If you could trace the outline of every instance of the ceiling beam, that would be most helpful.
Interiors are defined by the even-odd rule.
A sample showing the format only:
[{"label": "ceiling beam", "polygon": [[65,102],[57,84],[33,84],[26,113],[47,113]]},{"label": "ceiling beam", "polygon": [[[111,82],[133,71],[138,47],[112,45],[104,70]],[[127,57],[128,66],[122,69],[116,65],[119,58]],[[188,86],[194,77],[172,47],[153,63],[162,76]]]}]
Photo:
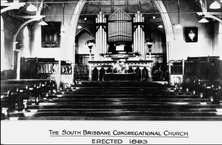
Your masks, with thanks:
[{"label": "ceiling beam", "polygon": [[202,15],[206,14],[207,15],[215,15],[222,16],[222,13],[220,12],[204,12],[206,13],[202,12],[197,12],[197,14],[201,16]]},{"label": "ceiling beam", "polygon": [[1,6],[6,6],[6,7],[1,9],[1,14],[7,11],[11,10],[18,9],[23,6],[25,5],[25,3],[21,3],[17,2],[9,3],[5,2],[7,3],[2,3],[1,1]]},{"label": "ceiling beam", "polygon": [[199,0],[201,8],[203,13],[206,13],[207,11],[207,4],[206,0]]},{"label": "ceiling beam", "polygon": [[84,14],[86,14],[88,10],[89,3],[86,3],[85,5]]},{"label": "ceiling beam", "polygon": [[43,8],[43,0],[42,0],[37,10],[36,15],[39,16],[40,15]]}]

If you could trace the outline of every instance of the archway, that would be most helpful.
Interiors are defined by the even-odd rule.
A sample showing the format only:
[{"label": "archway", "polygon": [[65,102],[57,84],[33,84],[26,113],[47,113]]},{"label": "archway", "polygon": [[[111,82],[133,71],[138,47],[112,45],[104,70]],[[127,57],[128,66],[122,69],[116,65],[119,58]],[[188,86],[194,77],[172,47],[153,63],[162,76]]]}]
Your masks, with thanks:
[{"label": "archway", "polygon": [[[167,64],[169,61],[171,56],[170,51],[171,43],[173,39],[173,31],[172,24],[166,9],[164,3],[161,1],[163,0],[156,0],[158,1],[153,1],[156,6],[158,9],[160,13],[163,23],[165,31],[166,39],[166,45],[165,43],[166,49],[166,53],[167,59],[166,57]],[[71,37],[76,35],[76,30],[79,18],[82,11],[87,2],[86,0],[80,0],[76,6],[75,10],[72,15],[69,25],[71,31],[65,36]],[[69,43],[70,48],[69,46],[70,51],[68,52],[73,52],[71,57],[70,59],[74,59],[72,60],[75,64],[75,38],[76,40],[75,36]],[[66,57],[67,59],[67,56]]]},{"label": "archway", "polygon": [[[170,56],[168,48],[169,50],[170,48],[170,44],[173,39],[173,31],[172,24],[166,9],[162,1],[163,0],[156,0],[158,1],[153,1],[154,3],[157,7],[161,15],[164,26],[166,37],[167,54],[168,58],[167,59],[167,60],[171,59],[169,57]],[[87,2],[86,0],[80,0],[77,5],[74,12],[73,11],[72,17],[70,21],[71,30],[72,30],[70,34],[71,36],[75,36],[76,34],[76,28],[78,23],[79,17],[84,7]],[[75,37],[70,43],[70,45],[74,46],[75,42]]]},{"label": "archway", "polygon": [[[75,63],[87,64],[88,60],[89,50],[88,46],[86,45],[86,41],[84,40],[88,40],[95,39],[92,32],[88,29],[86,28],[84,28],[80,30],[76,33],[75,46]],[[92,48],[92,54],[94,54],[94,48]]]}]

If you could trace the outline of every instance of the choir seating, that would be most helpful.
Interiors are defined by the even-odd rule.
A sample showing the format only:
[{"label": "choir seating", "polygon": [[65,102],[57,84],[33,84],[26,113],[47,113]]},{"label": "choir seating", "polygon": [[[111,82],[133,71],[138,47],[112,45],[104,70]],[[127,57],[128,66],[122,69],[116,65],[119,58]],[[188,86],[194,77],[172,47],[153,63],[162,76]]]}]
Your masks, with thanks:
[{"label": "choir seating", "polygon": [[39,79],[26,79],[16,80],[10,79],[12,80],[1,80],[1,119],[5,119],[9,118],[11,113],[14,112],[20,112],[24,110],[27,111],[26,105],[34,103],[36,104],[38,103],[38,99],[43,98],[45,97],[47,93],[52,93],[56,86],[55,82],[51,80]]},{"label": "choir seating", "polygon": [[182,64],[182,61],[174,61],[171,67],[171,74],[178,75],[182,77],[183,82],[182,84],[178,84],[194,93],[199,95],[204,98],[210,98],[214,104],[220,104],[220,103],[222,99],[222,88],[221,90],[222,84],[222,62],[219,58],[218,56],[204,56],[200,57],[188,57]]},{"label": "choir seating", "polygon": [[[173,120],[199,120],[203,121],[210,120],[222,120],[222,113],[221,115],[222,104],[218,103],[216,104],[208,97],[202,97],[198,94],[195,94],[188,89],[182,86],[171,86],[167,84],[162,84],[145,81],[83,81],[74,86],[68,87],[60,92],[45,95],[45,97],[40,99],[38,104],[28,104],[27,108],[29,111],[22,114],[18,119],[21,120]],[[16,116],[16,112],[12,112],[9,116]]]}]

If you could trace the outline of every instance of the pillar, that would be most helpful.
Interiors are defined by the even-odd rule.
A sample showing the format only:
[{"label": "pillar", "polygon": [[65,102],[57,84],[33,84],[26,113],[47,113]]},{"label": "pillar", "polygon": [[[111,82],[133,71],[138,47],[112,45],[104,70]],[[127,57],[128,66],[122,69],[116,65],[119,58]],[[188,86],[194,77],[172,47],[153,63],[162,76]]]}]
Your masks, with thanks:
[{"label": "pillar", "polygon": [[5,69],[5,46],[4,41],[5,43],[4,34],[4,25],[2,15],[1,18],[1,71]]}]

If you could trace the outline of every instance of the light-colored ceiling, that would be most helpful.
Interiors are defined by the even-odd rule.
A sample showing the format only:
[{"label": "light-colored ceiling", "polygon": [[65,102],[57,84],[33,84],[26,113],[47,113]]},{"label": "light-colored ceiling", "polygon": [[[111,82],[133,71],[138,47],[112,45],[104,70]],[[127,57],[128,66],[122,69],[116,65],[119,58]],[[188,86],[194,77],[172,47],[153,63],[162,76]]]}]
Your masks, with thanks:
[{"label": "light-colored ceiling", "polygon": [[[82,15],[96,15],[101,11],[107,14],[108,15],[112,13],[116,10],[121,9],[128,13],[135,13],[138,11],[145,14],[149,14],[153,13],[154,14],[158,14],[158,11],[155,4],[153,3],[158,0],[87,0],[86,4],[82,12]],[[218,10],[213,10],[209,9],[209,5],[216,0],[184,0],[192,6],[196,6],[195,10],[193,11],[200,11],[200,1],[206,1],[207,5],[207,9],[208,11],[217,12],[222,12],[222,8]],[[76,3],[80,0],[43,0],[44,4],[45,7],[50,6],[54,4],[65,4]],[[28,4],[24,6],[26,6],[31,3],[37,6],[39,5],[42,0],[17,0],[17,1],[21,2],[25,2]],[[165,2],[174,4],[178,2],[179,1],[185,1],[183,0],[162,0],[164,4]],[[24,8],[21,8],[19,12],[30,14],[31,13],[26,12]],[[13,2],[13,0],[6,0],[9,2]],[[222,0],[220,0],[221,2],[221,6],[222,4]]]},{"label": "light-colored ceiling", "polygon": [[149,0],[112,0],[102,1],[94,0],[86,3],[86,4],[82,11],[82,17],[88,16],[90,20],[90,14],[92,18],[97,15],[100,11],[104,13],[105,15],[109,15],[116,11],[120,9],[124,10],[125,12],[131,15],[137,13],[135,12],[139,11],[144,14],[148,14],[147,15],[152,13],[152,15],[149,15],[150,18],[154,16],[157,18],[160,18],[160,15],[158,10],[156,6],[153,1]]},{"label": "light-colored ceiling", "polygon": [[[81,19],[85,19],[83,18],[87,16],[88,19],[94,20],[96,16],[99,12],[103,12],[104,14],[109,15],[120,8],[131,15],[139,11],[142,13],[145,18],[145,22],[159,22],[161,21],[161,17],[159,12],[155,4],[153,3],[157,0],[88,0],[81,13],[80,18]],[[191,6],[194,8],[193,12],[200,12],[201,10],[200,2],[201,0],[162,0],[164,4],[167,3],[173,4],[176,6],[178,1],[182,2],[185,1]],[[39,6],[39,5],[42,0],[19,0],[19,2],[26,2],[27,4],[23,7],[13,13],[16,15],[34,15],[35,13],[26,11],[26,7],[31,3],[37,6]],[[44,4],[44,8],[51,8],[49,7],[55,4],[64,4],[66,5],[72,3],[76,3],[80,0],[43,0]],[[210,12],[217,12],[222,13],[222,8],[218,10],[211,10],[210,11],[209,6],[215,0],[206,0],[207,5],[207,10]],[[184,9],[185,12],[186,10],[187,9],[182,6],[181,5],[181,9]],[[177,8],[177,7],[172,11],[177,12]],[[11,2],[14,0],[8,0],[7,1]],[[154,15],[156,19],[153,19]],[[62,14],[57,14],[60,15]]]}]

